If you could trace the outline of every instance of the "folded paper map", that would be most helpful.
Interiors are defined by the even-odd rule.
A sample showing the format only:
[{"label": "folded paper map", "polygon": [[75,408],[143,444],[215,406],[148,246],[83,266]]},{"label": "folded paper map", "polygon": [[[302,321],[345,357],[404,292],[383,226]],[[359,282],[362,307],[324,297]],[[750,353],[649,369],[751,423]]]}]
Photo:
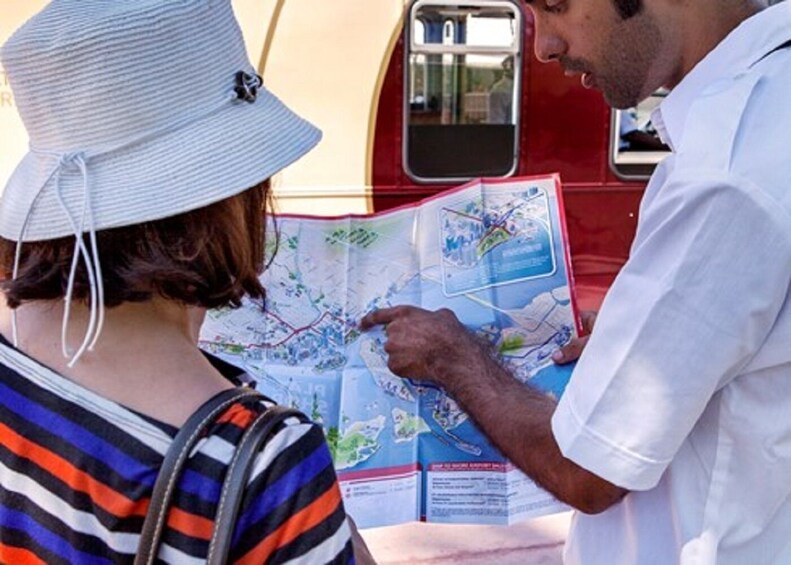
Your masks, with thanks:
[{"label": "folded paper map", "polygon": [[411,206],[372,215],[331,218],[280,216],[269,222],[268,247],[277,253],[262,278],[267,294],[266,305],[249,301],[241,309],[210,312],[202,330],[201,346],[209,352],[245,369],[257,382],[257,388],[280,403],[298,408],[323,426],[334,457],[346,507],[361,527],[389,525],[418,519],[449,523],[505,524],[566,508],[513,467],[483,436],[454,400],[438,387],[395,377],[387,368],[381,329],[361,333],[358,320],[372,309],[401,304],[452,309],[465,325],[492,344],[517,379],[557,397],[562,393],[571,369],[553,365],[550,353],[576,335],[577,330],[558,176],[553,176],[474,181]]}]

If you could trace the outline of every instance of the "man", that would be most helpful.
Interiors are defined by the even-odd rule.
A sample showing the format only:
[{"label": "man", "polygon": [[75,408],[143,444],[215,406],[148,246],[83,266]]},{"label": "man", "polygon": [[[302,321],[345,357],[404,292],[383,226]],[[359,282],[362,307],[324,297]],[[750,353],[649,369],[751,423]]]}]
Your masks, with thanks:
[{"label": "man", "polygon": [[[600,89],[610,105],[627,109],[662,85],[673,89],[652,120],[673,152],[657,169],[646,190],[630,258],[609,291],[565,393],[558,404],[512,379],[449,311],[429,312],[404,305],[373,312],[361,320],[364,328],[386,323],[389,366],[396,374],[434,381],[454,395],[503,453],[540,484],[577,509],[566,548],[566,561],[590,563],[791,563],[791,298],[791,161],[786,157],[791,123],[791,47],[791,1],[767,8],[747,0],[537,0],[529,5],[535,18],[535,51],[542,61],[558,61],[569,74],[580,74],[583,85]],[[559,360],[574,358],[574,352],[562,351]]]},{"label": "man", "polygon": [[514,57],[510,55],[503,59],[501,64],[502,68],[502,76],[493,84],[489,90],[489,123],[496,124],[513,124],[514,74]]}]

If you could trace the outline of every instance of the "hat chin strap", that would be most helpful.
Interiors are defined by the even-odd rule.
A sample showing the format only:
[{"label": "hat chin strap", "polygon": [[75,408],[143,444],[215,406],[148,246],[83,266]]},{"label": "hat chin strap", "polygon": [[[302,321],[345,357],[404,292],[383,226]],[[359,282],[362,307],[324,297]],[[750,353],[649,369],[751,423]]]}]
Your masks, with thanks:
[{"label": "hat chin strap", "polygon": [[[69,359],[67,367],[72,368],[87,350],[93,350],[99,338],[104,324],[105,314],[103,282],[95,229],[86,156],[82,153],[68,153],[60,156],[58,165],[50,177],[55,176],[55,190],[57,199],[68,220],[75,238],[75,246],[67,286],[61,332],[62,352],[65,358]],[[88,326],[83,340],[76,353],[72,354],[68,346],[68,331],[77,269],[81,256],[85,264],[90,284],[90,313]],[[78,166],[83,176],[83,204],[78,225],[62,194],[61,179],[62,168],[70,164]],[[24,236],[34,208],[34,204],[30,209],[23,225],[16,249],[13,273],[13,279],[17,278]],[[12,313],[12,332],[14,345],[18,347],[18,335],[16,309]],[[89,235],[90,250],[86,245],[82,234],[87,231]]]},{"label": "hat chin strap", "polygon": [[[91,199],[87,162],[89,158],[126,148],[180,129],[194,122],[198,117],[188,116],[183,119],[124,143],[120,145],[87,155],[83,152],[63,153],[44,150],[31,146],[31,152],[58,158],[58,164],[41,186],[29,209],[21,228],[16,248],[12,280],[17,278],[21,255],[21,249],[36,202],[46,186],[54,176],[56,197],[61,208],[65,213],[75,239],[75,247],[67,287],[61,335],[63,356],[68,360],[69,369],[74,366],[86,350],[93,350],[103,328],[105,316],[104,293]],[[90,314],[88,327],[82,343],[76,353],[72,354],[68,347],[68,330],[76,271],[81,256],[85,263],[90,285]],[[61,170],[71,164],[78,166],[83,176],[83,205],[79,226],[61,193]],[[255,94],[242,98],[239,92],[231,88],[216,106],[199,118],[204,118],[215,113],[229,103],[242,101],[255,102]],[[18,332],[16,310],[12,310],[12,334],[14,346],[18,348]],[[86,247],[82,234],[89,233],[90,250]],[[255,89],[261,87],[261,78],[255,74]],[[251,74],[240,72],[252,80]]]},{"label": "hat chin strap", "polygon": [[[84,153],[62,155],[56,181],[56,195],[59,203],[66,214],[75,236],[75,247],[67,287],[61,333],[63,356],[68,359],[71,354],[68,347],[68,329],[75,278],[80,257],[83,258],[88,275],[90,288],[90,311],[89,324],[82,343],[77,351],[69,360],[68,367],[73,367],[86,350],[93,350],[103,327],[105,314],[103,284],[89,186],[89,177]],[[79,167],[83,177],[83,204],[79,227],[61,194],[60,171],[67,163],[74,163]],[[91,245],[89,253],[82,235],[87,229]]]}]

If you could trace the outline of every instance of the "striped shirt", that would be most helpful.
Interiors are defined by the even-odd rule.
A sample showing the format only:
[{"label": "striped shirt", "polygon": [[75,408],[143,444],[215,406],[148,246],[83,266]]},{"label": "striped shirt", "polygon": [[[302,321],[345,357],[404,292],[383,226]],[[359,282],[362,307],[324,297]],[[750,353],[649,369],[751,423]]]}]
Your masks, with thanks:
[{"label": "striped shirt", "polygon": [[[133,560],[150,497],[162,460],[177,430],[171,426],[126,409],[62,377],[14,349],[0,335],[0,563],[128,563]],[[330,455],[320,426],[287,420],[259,453],[248,483],[233,537],[230,561],[240,563],[354,563],[350,533]],[[264,401],[246,399],[229,407],[213,424],[188,461],[168,515],[159,555],[163,562],[183,564],[204,563],[223,478],[236,444],[255,415],[266,409]]]}]

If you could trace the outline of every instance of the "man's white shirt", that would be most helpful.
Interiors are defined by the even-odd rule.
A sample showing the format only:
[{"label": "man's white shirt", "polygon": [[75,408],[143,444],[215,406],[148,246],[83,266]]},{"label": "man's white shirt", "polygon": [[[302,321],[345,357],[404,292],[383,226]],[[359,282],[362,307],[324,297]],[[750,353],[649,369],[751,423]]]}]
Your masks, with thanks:
[{"label": "man's white shirt", "polygon": [[624,500],[597,516],[575,515],[566,548],[566,562],[592,564],[791,563],[791,194],[791,47],[777,49],[791,39],[791,2],[782,2],[746,20],[699,63],[667,97],[651,119],[674,153],[659,165],[645,192],[630,258],[605,298],[593,334],[554,415],[553,432],[564,455],[602,478],[631,491]]}]

